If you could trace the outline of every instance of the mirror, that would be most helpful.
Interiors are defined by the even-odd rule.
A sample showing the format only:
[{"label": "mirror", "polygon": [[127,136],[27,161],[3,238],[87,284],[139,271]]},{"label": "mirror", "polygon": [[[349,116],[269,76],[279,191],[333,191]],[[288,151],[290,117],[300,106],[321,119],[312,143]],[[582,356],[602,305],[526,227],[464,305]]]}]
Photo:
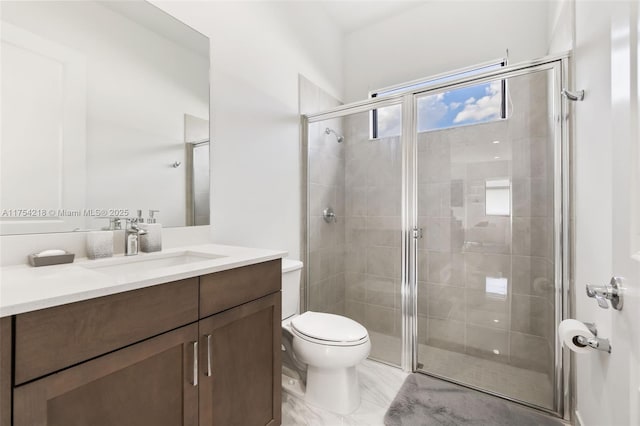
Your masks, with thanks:
[{"label": "mirror", "polygon": [[169,227],[209,224],[209,39],[147,2],[2,1],[1,5],[2,131],[0,149],[0,232],[4,235],[97,229],[108,225],[107,217],[136,217],[138,209],[146,220],[150,210],[157,210],[157,222]]}]

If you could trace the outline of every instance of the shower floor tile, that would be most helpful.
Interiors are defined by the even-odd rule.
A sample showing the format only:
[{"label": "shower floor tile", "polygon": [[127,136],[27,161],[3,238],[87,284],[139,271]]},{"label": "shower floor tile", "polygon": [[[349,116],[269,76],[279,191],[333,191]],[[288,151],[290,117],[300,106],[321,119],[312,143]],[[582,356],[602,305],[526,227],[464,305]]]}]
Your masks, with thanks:
[{"label": "shower floor tile", "polygon": [[[543,373],[473,356],[426,345],[420,344],[418,350],[418,361],[424,365],[424,371],[465,384],[478,387],[502,395],[548,409],[553,409],[553,384],[549,376]],[[374,332],[369,332],[372,345],[370,358],[393,364],[400,364],[401,354],[401,341],[399,337],[392,336]]]},{"label": "shower floor tile", "polygon": [[282,426],[304,425],[317,426],[335,426],[339,425],[360,426],[370,426],[383,425],[384,416],[389,406],[405,380],[407,374],[395,367],[369,360],[364,360],[358,368],[362,401],[360,407],[353,413],[347,416],[343,416],[314,407],[309,406],[301,399],[283,391],[282,416]]},{"label": "shower floor tile", "polygon": [[401,352],[402,348],[401,339],[398,337],[372,331],[369,331],[369,333],[371,344],[371,351],[369,356],[371,359],[399,366],[401,363]]},{"label": "shower floor tile", "polygon": [[553,409],[553,392],[552,381],[546,374],[513,366],[507,364],[480,358],[469,355],[420,344],[418,351],[418,358],[420,363],[424,364],[424,371],[444,377],[465,384],[481,388],[518,400],[549,409]]}]

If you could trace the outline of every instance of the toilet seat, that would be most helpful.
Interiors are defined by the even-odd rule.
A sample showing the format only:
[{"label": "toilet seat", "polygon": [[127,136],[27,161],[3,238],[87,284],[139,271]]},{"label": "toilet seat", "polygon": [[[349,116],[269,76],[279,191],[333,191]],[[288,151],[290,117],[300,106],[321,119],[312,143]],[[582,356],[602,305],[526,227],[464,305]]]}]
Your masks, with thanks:
[{"label": "toilet seat", "polygon": [[323,345],[340,346],[356,346],[368,342],[369,338],[366,328],[357,322],[348,318],[338,315],[308,311],[298,316],[291,319],[290,323],[292,332],[300,338],[310,342]]}]

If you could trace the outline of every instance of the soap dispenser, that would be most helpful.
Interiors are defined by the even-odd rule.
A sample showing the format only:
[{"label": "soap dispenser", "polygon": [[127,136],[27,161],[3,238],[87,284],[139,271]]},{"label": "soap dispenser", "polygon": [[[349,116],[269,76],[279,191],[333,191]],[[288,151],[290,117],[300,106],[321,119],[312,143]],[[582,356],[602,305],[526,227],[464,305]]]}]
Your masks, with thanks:
[{"label": "soap dispenser", "polygon": [[148,232],[144,235],[141,235],[140,242],[140,251],[148,253],[162,250],[162,226],[159,222],[158,224],[155,215],[160,210],[155,210],[149,209],[149,216],[146,223],[139,225]]}]

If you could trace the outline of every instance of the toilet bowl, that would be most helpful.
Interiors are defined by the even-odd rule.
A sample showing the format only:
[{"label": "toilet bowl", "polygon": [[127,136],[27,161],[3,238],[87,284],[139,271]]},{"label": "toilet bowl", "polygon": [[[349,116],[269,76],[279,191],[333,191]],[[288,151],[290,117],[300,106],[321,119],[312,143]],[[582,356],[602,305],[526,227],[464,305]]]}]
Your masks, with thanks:
[{"label": "toilet bowl", "polygon": [[360,391],[356,366],[369,355],[371,346],[367,329],[354,320],[338,315],[310,311],[300,314],[298,309],[300,273],[302,266],[302,262],[283,259],[283,320],[282,325],[284,332],[291,333],[293,354],[289,354],[299,363],[306,365],[306,389],[303,396],[307,403],[340,414],[348,414],[356,410],[360,404]]}]

